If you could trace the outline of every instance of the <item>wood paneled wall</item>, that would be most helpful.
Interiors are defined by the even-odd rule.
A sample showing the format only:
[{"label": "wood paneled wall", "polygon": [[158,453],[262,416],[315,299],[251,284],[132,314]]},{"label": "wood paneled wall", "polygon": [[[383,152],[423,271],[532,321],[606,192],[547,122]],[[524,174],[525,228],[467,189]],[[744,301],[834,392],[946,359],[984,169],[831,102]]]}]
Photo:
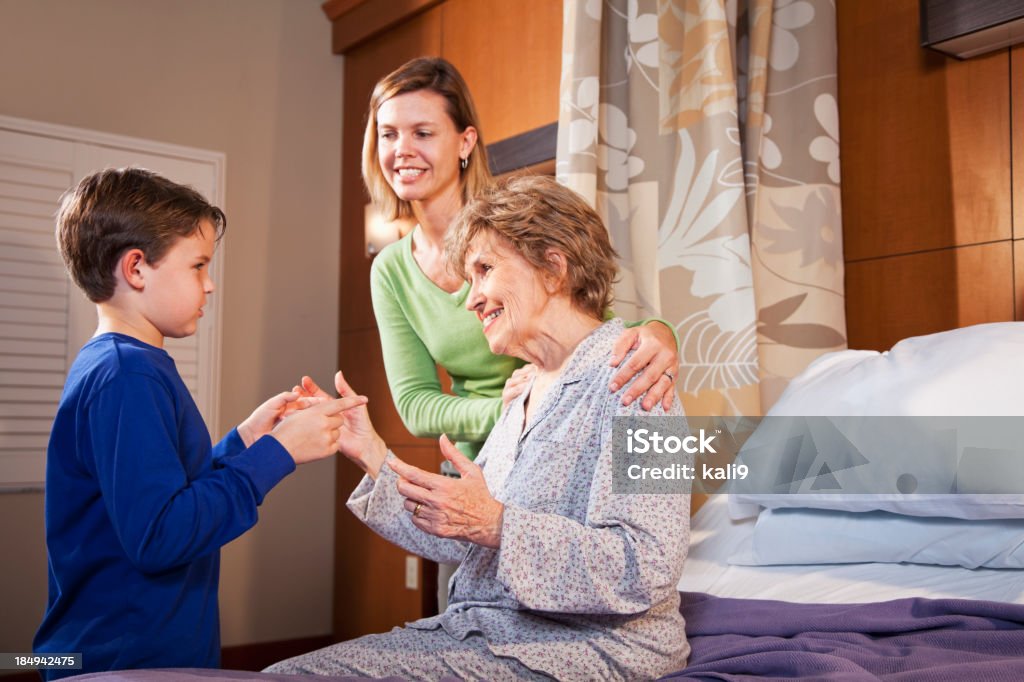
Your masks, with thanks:
[{"label": "wood paneled wall", "polygon": [[1019,122],[1024,111],[1024,45],[959,62],[919,46],[917,2],[856,1],[838,3],[839,99],[844,246],[846,263],[847,323],[850,347],[883,350],[902,338],[986,322],[1022,319],[1023,245],[1012,240],[1024,238],[1024,126],[1011,126],[1011,110]]},{"label": "wood paneled wall", "polygon": [[[441,460],[435,441],[415,438],[406,431],[394,407],[387,384],[369,292],[370,260],[364,255],[363,234],[364,207],[368,200],[360,175],[361,148],[368,100],[376,81],[412,57],[438,55],[449,59],[461,71],[473,94],[485,140],[490,143],[557,121],[560,68],[562,0],[448,0],[439,3],[421,0],[335,0],[324,7],[334,22],[335,47],[345,55],[342,178],[341,273],[339,364],[353,388],[370,397],[369,412],[378,431],[400,457],[427,470],[436,470]],[[337,481],[334,636],[339,640],[386,630],[422,616],[430,606],[437,579],[428,571],[420,576],[418,591],[405,589],[406,556],[402,551],[371,533],[343,505],[361,476],[355,467],[339,461]],[[359,37],[353,26],[391,27],[368,37]]]}]

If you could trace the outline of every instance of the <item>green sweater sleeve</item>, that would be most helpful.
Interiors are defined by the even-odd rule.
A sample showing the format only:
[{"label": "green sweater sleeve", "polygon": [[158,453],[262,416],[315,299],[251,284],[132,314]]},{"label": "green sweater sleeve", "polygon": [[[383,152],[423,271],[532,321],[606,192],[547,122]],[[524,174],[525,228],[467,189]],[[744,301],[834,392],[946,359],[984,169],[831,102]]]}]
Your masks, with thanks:
[{"label": "green sweater sleeve", "polygon": [[[665,325],[672,333],[675,340],[677,352],[678,351],[680,342],[676,328],[668,322],[659,318],[649,318],[634,322],[624,322],[625,327],[630,328],[641,326],[654,322],[657,322]],[[609,309],[605,314],[605,321],[611,319],[615,316],[613,311]]]},{"label": "green sweater sleeve", "polygon": [[477,443],[484,441],[500,415],[503,408],[499,390],[497,397],[461,397],[443,392],[437,371],[437,364],[403,310],[400,296],[380,268],[374,267],[371,273],[371,295],[380,335],[385,368],[390,389],[398,412],[408,430],[417,437],[437,437],[444,432],[454,441]]}]

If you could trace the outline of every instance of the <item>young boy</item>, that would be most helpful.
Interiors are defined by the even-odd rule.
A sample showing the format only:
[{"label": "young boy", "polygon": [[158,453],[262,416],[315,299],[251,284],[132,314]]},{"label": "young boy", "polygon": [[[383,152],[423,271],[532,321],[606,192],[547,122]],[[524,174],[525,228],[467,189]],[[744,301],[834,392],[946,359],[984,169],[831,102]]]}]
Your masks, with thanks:
[{"label": "young boy", "polygon": [[82,653],[83,670],[46,670],[47,680],[88,671],[149,667],[218,667],[220,654],[218,610],[219,548],[256,524],[258,508],[267,492],[300,464],[334,454],[344,410],[366,402],[362,397],[316,402],[287,391],[268,400],[214,448],[198,410],[163,345],[165,337],[181,338],[195,333],[206,299],[215,290],[207,268],[226,225],[225,215],[196,192],[142,169],[102,170],[84,180],[64,200],[57,219],[57,240],[71,278],[97,306],[99,325],[95,336],[84,346],[70,370],[49,441],[45,506],[49,568],[49,605],[33,644],[37,653]]}]

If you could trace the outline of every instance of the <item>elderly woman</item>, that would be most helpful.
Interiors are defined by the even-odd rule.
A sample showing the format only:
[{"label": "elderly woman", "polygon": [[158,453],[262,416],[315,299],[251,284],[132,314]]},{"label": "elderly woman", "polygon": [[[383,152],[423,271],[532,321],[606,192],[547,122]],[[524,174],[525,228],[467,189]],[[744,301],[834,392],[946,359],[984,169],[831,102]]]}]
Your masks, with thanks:
[{"label": "elderly woman", "polygon": [[[411,467],[390,453],[370,424],[365,408],[350,411],[340,437],[340,450],[368,474],[347,501],[350,509],[380,535],[414,553],[440,562],[461,562],[453,578],[447,611],[384,634],[366,636],[276,664],[270,672],[383,675],[435,680],[447,675],[467,679],[650,679],[683,667],[689,652],[676,589],[689,541],[689,495],[619,494],[612,493],[612,417],[682,413],[677,397],[668,412],[658,406],[648,414],[635,402],[625,407],[607,387],[614,370],[607,359],[624,325],[617,319],[602,321],[610,302],[615,256],[600,218],[579,196],[548,178],[516,178],[471,200],[457,218],[445,246],[450,261],[471,284],[466,306],[477,315],[492,352],[522,358],[538,368],[530,384],[505,410],[473,463],[441,436],[441,451],[463,476],[457,480]],[[338,373],[337,384],[342,396],[355,394]]]}]

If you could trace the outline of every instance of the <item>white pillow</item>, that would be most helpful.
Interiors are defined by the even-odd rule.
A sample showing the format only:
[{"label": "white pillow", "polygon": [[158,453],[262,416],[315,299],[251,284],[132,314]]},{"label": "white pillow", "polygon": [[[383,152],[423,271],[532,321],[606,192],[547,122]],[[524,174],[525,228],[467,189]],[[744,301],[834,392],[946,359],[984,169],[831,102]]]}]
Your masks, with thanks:
[{"label": "white pillow", "polygon": [[939,517],[914,517],[878,511],[858,513],[812,509],[776,509],[763,511],[759,516],[749,545],[737,551],[729,560],[731,564],[750,565],[866,563],[915,563],[953,566],[1024,569],[1024,519],[970,520]]},{"label": "white pillow", "polygon": [[[903,340],[886,353],[851,350],[825,354],[792,380],[767,417],[832,416],[915,416],[1024,416],[1024,321],[981,325]],[[909,495],[773,494],[759,491],[736,494],[730,496],[730,513],[735,519],[756,515],[761,508],[804,507],[860,511],[883,510],[899,513],[964,518],[1024,518],[1024,488],[1000,495],[947,494]],[[930,474],[953,482],[957,478],[956,461],[927,451],[924,438],[881,438],[892,449],[888,451],[874,439],[868,450],[860,449],[870,460],[884,463],[905,455],[908,448],[921,447],[912,456],[939,468]]]},{"label": "white pillow", "polygon": [[901,340],[888,352],[848,350],[822,355],[792,381],[768,414],[791,416],[1024,416],[1024,322],[1005,322],[979,325]]}]

